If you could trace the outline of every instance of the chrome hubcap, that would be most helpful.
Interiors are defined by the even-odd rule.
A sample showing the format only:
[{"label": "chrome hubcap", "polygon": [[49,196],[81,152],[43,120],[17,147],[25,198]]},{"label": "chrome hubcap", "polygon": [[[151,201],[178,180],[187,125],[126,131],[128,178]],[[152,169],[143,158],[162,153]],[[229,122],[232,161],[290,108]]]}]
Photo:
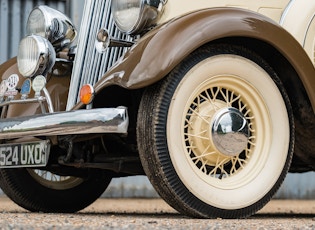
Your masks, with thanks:
[{"label": "chrome hubcap", "polygon": [[213,118],[211,135],[212,139],[214,145],[221,154],[228,156],[236,156],[246,149],[250,134],[247,121],[243,114],[238,110],[232,107],[228,108],[224,108],[218,111]]}]

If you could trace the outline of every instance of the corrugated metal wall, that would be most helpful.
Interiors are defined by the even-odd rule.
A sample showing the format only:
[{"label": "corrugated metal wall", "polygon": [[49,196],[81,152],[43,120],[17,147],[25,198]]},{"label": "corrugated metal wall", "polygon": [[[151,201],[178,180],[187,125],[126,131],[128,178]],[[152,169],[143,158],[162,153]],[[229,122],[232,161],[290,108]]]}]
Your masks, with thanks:
[{"label": "corrugated metal wall", "polygon": [[[103,197],[117,198],[122,197],[159,197],[150,183],[147,177],[143,176],[135,176],[131,177],[113,179],[108,188],[103,195]],[[297,174],[299,173],[289,173],[286,177],[282,185],[274,197],[276,199],[315,199],[315,172]]]},{"label": "corrugated metal wall", "polygon": [[25,36],[25,27],[28,15],[32,9],[36,6],[45,4],[53,7],[64,13],[69,12],[69,8],[66,0],[52,0],[48,1],[38,0],[0,0],[0,63],[2,63],[8,59],[12,57],[16,56],[19,42],[22,37]]}]

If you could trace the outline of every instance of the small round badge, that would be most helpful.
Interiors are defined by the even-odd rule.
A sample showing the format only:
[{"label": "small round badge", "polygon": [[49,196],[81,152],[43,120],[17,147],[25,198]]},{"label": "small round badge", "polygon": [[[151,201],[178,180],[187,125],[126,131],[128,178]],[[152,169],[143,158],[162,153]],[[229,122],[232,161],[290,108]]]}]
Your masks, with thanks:
[{"label": "small round badge", "polygon": [[9,77],[6,82],[8,89],[8,90],[12,91],[10,90],[15,90],[15,89],[18,84],[19,80],[19,76],[17,74],[13,74],[10,76]]},{"label": "small round badge", "polygon": [[36,94],[37,92],[37,94],[45,87],[46,83],[46,78],[44,76],[40,75],[36,77],[35,77],[32,83],[32,87]]}]

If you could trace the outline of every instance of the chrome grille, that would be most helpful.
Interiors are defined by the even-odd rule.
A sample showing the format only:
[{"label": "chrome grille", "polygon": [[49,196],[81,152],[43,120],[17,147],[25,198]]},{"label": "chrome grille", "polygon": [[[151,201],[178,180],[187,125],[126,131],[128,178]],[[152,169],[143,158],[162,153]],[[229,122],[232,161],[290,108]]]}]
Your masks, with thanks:
[{"label": "chrome grille", "polygon": [[121,33],[115,25],[110,10],[111,0],[86,0],[85,3],[80,31],[78,41],[78,48],[74,63],[69,92],[67,106],[67,110],[71,110],[75,104],[79,101],[79,91],[83,84],[88,84],[94,85],[103,75],[122,55],[128,48],[109,48],[105,54],[99,54],[95,48],[95,40],[97,32],[102,28],[107,28],[111,36],[115,38],[131,41],[131,37]]}]

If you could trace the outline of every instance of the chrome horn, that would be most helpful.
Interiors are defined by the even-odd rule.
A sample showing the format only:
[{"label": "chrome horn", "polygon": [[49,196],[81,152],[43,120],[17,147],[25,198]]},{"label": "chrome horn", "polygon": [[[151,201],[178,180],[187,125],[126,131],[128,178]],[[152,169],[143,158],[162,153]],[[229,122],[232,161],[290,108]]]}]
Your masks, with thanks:
[{"label": "chrome horn", "polygon": [[130,47],[135,43],[128,41],[120,40],[112,38],[111,37],[106,29],[101,29],[97,34],[95,45],[96,49],[99,53],[103,53],[106,52],[107,48],[110,47]]}]

